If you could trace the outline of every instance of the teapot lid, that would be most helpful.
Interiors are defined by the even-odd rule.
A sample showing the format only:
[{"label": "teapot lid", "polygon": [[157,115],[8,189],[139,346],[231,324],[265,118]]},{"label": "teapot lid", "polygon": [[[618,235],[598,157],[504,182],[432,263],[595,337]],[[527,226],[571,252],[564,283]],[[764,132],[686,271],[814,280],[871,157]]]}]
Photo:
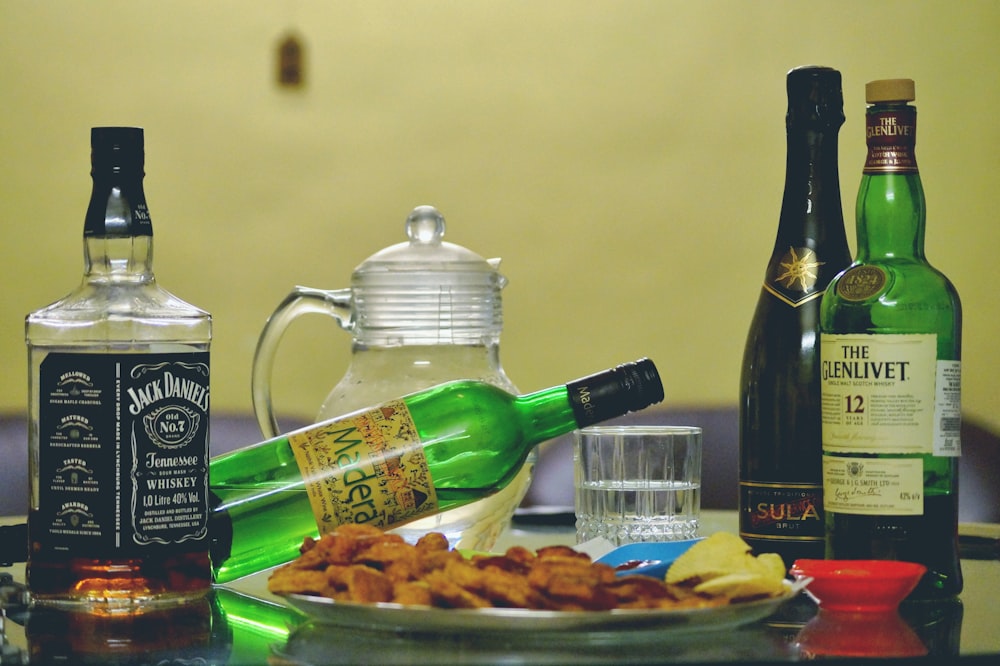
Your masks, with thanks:
[{"label": "teapot lid", "polygon": [[364,261],[353,271],[351,283],[354,313],[355,336],[360,342],[386,346],[425,344],[485,344],[497,341],[502,327],[502,305],[500,293],[507,281],[498,271],[499,259],[487,260],[467,248],[444,241],[445,219],[435,207],[418,205],[407,217],[404,229],[409,240],[384,248]]}]

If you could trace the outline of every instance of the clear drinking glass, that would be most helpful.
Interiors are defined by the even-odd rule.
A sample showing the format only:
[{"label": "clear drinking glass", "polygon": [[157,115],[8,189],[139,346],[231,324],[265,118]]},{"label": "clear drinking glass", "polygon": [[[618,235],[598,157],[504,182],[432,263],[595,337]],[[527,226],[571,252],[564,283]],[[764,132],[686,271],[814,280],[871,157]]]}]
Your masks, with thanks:
[{"label": "clear drinking glass", "polygon": [[677,426],[622,425],[589,427],[574,432],[574,465],[577,542],[602,537],[616,544],[680,540],[696,538],[699,525],[701,479],[702,431],[699,427]]}]

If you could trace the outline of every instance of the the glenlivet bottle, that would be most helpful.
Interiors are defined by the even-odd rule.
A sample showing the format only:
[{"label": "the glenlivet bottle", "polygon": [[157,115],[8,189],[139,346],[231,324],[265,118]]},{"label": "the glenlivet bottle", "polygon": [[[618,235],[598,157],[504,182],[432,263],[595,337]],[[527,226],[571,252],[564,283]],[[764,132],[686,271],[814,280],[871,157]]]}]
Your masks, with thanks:
[{"label": "the glenlivet bottle", "polygon": [[946,277],[929,264],[924,254],[925,199],[915,157],[916,113],[912,79],[874,81],[866,85],[866,131],[868,150],[857,202],[858,254],[853,264],[830,284],[822,305],[821,334],[824,472],[828,557],[842,559],[896,559],[923,563],[929,570],[911,597],[915,598],[950,597],[962,591],[962,579],[957,546],[958,503],[957,482],[961,413],[961,308],[958,293]]},{"label": "the glenlivet bottle", "polygon": [[27,582],[34,601],[62,605],[166,602],[200,596],[210,589],[208,468],[210,315],[163,290],[154,279],[152,263],[152,225],[144,193],[144,142],[141,128],[99,127],[91,131],[92,192],[83,229],[84,276],[78,287],[59,301],[26,316],[29,370],[30,513]]},{"label": "the glenlivet bottle", "polygon": [[786,78],[788,104],[786,119],[787,154],[785,183],[776,238],[746,341],[740,381],[739,425],[740,439],[740,535],[758,552],[778,552],[789,566],[796,558],[822,558],[824,549],[818,332],[820,300],[829,281],[851,262],[845,233],[838,173],[838,132],[844,120],[840,72],[828,67],[809,67],[791,69]]},{"label": "the glenlivet bottle", "polygon": [[646,358],[565,384],[520,396],[483,381],[461,380],[443,384],[314,425],[214,458],[210,466],[212,492],[217,502],[211,519],[215,581],[223,583],[297,558],[304,537],[326,533],[347,522],[390,528],[487,497],[505,487],[517,474],[533,447],[560,434],[647,407],[663,399],[663,388],[655,365]]}]

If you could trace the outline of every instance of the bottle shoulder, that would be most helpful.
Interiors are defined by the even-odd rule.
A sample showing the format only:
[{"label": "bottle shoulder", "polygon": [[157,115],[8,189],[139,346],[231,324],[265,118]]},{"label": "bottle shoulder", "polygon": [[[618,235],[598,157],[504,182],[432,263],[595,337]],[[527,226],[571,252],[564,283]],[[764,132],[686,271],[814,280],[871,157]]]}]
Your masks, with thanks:
[{"label": "bottle shoulder", "polygon": [[763,288],[758,301],[763,305],[773,299],[777,299],[781,305],[795,309],[807,305],[809,301],[819,298],[831,280],[851,263],[851,255],[845,243],[842,247],[809,245],[788,245],[776,244],[766,266],[763,277]]},{"label": "bottle shoulder", "polygon": [[820,307],[824,291],[814,292],[810,296],[797,301],[786,294],[770,289],[765,285],[761,290],[749,327],[749,334],[770,337],[783,333],[794,334],[815,329],[818,324]]},{"label": "bottle shoulder", "polygon": [[946,275],[923,258],[905,257],[884,257],[875,259],[857,259],[832,279],[827,289],[823,300],[833,302],[846,300],[838,289],[838,285],[856,275],[865,271],[871,274],[882,275],[884,281],[882,287],[867,299],[857,301],[861,307],[865,304],[878,305],[889,305],[900,300],[910,301],[917,300],[935,300],[958,301],[957,289]]},{"label": "bottle shoulder", "polygon": [[[820,315],[821,331],[827,333],[936,333],[957,338],[961,320],[961,302],[956,288],[944,274],[925,261],[908,258],[904,259],[880,259],[876,261],[857,261],[831,281],[822,301]],[[851,290],[851,280],[858,275],[866,276],[872,285],[870,295]]]},{"label": "bottle shoulder", "polygon": [[138,340],[147,339],[210,340],[212,320],[208,312],[181,299],[160,287],[154,280],[137,281],[112,281],[104,282],[84,281],[79,287],[60,299],[28,314],[25,320],[26,332],[29,341],[60,340]]},{"label": "bottle shoulder", "polygon": [[40,321],[49,319],[84,320],[91,317],[101,319],[110,315],[122,317],[148,317],[209,318],[208,312],[185,301],[159,286],[154,280],[139,281],[113,281],[103,282],[85,281],[77,288],[62,298],[29,314],[29,320]]},{"label": "bottle shoulder", "polygon": [[811,383],[813,369],[818,359],[816,347],[821,297],[793,307],[764,289],[749,327],[743,351],[740,374],[741,389],[745,395],[750,390],[782,393]]}]

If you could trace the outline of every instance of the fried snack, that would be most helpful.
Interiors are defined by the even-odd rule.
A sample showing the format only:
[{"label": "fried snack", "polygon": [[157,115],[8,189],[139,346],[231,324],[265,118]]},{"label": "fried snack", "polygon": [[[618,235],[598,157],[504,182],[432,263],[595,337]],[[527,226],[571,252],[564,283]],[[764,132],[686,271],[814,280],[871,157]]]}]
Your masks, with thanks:
[{"label": "fried snack", "polygon": [[470,592],[474,593],[487,600],[492,607],[526,608],[539,608],[545,604],[544,596],[536,589],[532,587],[526,577],[517,572],[508,571],[505,565],[498,566],[494,563],[505,558],[488,558],[473,563],[472,567],[465,562],[449,562],[443,570],[444,575],[452,582]]},{"label": "fried snack", "polygon": [[391,579],[379,571],[363,565],[353,565],[343,570],[341,578],[346,589],[346,598],[359,602],[370,603],[393,601],[394,596],[394,585]]},{"label": "fried snack", "polygon": [[464,588],[453,581],[442,570],[436,570],[427,574],[424,580],[428,586],[434,606],[445,608],[488,608],[492,606],[488,600],[475,593]]},{"label": "fried snack", "polygon": [[[297,559],[273,571],[267,587],[276,594],[302,594],[361,603],[393,602],[398,604],[444,608],[517,608],[568,611],[597,611],[614,609],[693,608],[725,604],[745,594],[757,594],[752,587],[734,597],[730,583],[720,576],[714,579],[687,577],[682,584],[673,584],[655,578],[638,575],[618,576],[612,567],[592,561],[589,556],[567,546],[549,546],[534,552],[516,545],[501,555],[475,555],[469,558],[450,548],[446,538],[440,533],[428,533],[412,546],[396,535],[387,534],[376,528],[353,525],[341,527],[319,539],[306,538]],[[753,581],[739,580],[740,585],[753,585]]]},{"label": "fried snack", "polygon": [[322,570],[288,569],[279,576],[273,576],[269,579],[268,586],[270,591],[276,594],[301,594],[321,596],[326,596],[328,585],[326,573]]},{"label": "fried snack", "polygon": [[606,584],[614,582],[615,574],[611,567],[601,564],[593,564],[587,559],[561,558],[557,557],[545,559],[541,554],[527,576],[529,584],[537,589],[545,590],[553,608],[561,610],[607,610],[615,607],[614,598],[605,588]]},{"label": "fried snack", "polygon": [[393,595],[393,602],[404,605],[431,606],[433,601],[429,586],[423,582],[403,582],[394,584]]},{"label": "fried snack", "polygon": [[730,533],[718,532],[692,546],[671,565],[665,577],[667,584],[690,588],[695,594],[738,600],[777,596],[784,591],[784,564],[780,556],[774,553],[765,553],[758,556],[753,555],[750,546],[739,537]]},{"label": "fried snack", "polygon": [[722,596],[707,596],[676,586],[652,585],[661,581],[645,576],[634,575],[630,576],[618,577],[615,582],[609,584],[604,587],[616,600],[615,607],[636,609],[673,608],[705,608],[725,605],[729,603],[729,599]]}]

